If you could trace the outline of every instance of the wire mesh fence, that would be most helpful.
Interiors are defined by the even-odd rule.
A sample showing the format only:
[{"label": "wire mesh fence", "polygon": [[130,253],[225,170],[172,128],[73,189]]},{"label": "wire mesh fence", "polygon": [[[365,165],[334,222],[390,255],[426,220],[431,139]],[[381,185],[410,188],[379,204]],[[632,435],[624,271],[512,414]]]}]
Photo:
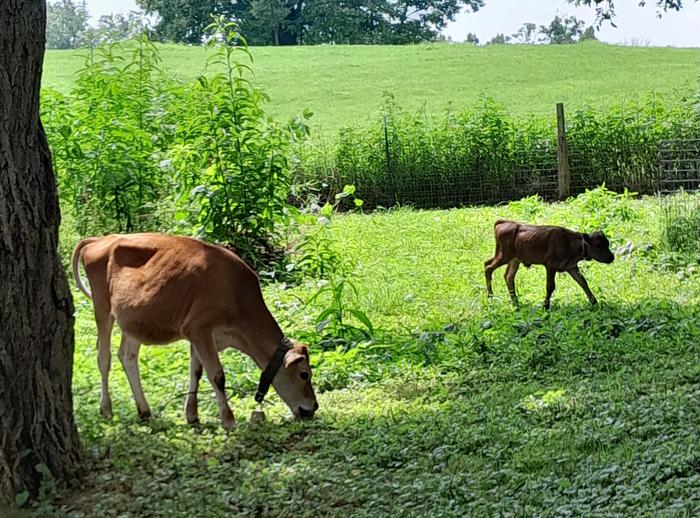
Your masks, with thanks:
[{"label": "wire mesh fence", "polygon": [[679,190],[694,191],[700,190],[700,138],[696,139],[666,140],[660,142],[658,151],[660,172],[660,180],[657,190],[662,194],[668,194]]},{"label": "wire mesh fence", "polygon": [[[564,124],[562,108],[560,125],[550,119],[514,120],[492,105],[459,115],[432,120],[424,115],[386,114],[380,124],[365,128],[352,128],[342,133],[336,144],[325,143],[322,150],[312,157],[315,162],[302,162],[301,169],[309,176],[323,179],[323,195],[330,198],[346,184],[354,184],[365,208],[386,207],[398,204],[428,209],[499,203],[537,194],[546,200],[555,200],[564,193],[574,195],[604,184],[609,189],[620,192],[625,189],[642,194],[700,189],[700,119],[694,109],[666,108],[656,103],[637,108],[608,112],[577,111]],[[562,146],[566,147],[565,159],[559,160]]]}]

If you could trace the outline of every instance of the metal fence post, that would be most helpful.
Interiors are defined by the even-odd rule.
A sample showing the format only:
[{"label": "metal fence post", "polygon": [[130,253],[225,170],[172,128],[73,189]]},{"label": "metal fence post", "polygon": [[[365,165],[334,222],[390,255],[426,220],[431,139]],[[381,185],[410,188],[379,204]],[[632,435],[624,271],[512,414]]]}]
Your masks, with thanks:
[{"label": "metal fence post", "polygon": [[569,196],[571,191],[571,178],[570,173],[568,147],[566,137],[564,107],[563,103],[556,103],[557,125],[557,150],[558,172],[558,199],[563,200]]}]

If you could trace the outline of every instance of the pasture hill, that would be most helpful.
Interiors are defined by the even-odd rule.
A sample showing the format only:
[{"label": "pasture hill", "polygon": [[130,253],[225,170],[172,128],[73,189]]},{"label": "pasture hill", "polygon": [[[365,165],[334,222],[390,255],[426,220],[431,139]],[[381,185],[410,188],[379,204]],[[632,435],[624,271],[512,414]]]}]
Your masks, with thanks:
[{"label": "pasture hill", "polygon": [[[391,92],[400,106],[409,111],[425,106],[428,112],[439,112],[451,105],[458,107],[473,104],[487,95],[514,115],[553,115],[555,102],[564,102],[569,110],[588,104],[600,109],[608,108],[624,98],[643,96],[653,92],[664,95],[680,91],[696,91],[700,65],[700,49],[654,48],[615,46],[592,41],[573,45],[499,45],[480,47],[462,44],[430,44],[410,46],[360,46],[266,47],[252,48],[256,82],[271,98],[269,114],[277,118],[288,118],[308,109],[315,113],[310,123],[317,132],[334,134],[343,125],[360,123],[369,117],[377,118],[384,92]],[[76,71],[82,66],[84,51],[48,50],[45,58],[43,84],[67,93],[71,90]],[[159,47],[165,70],[183,80],[205,73],[205,52],[204,48],[179,45],[163,45]]]}]

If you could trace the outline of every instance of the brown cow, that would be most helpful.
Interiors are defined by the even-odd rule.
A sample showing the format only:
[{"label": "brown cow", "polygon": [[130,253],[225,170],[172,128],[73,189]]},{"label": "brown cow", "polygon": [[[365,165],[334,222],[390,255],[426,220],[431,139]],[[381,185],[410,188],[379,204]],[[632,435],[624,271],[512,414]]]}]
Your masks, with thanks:
[{"label": "brown cow", "polygon": [[[115,319],[122,331],[122,340],[118,355],[124,368],[134,396],[139,414],[144,419],[151,414],[142,390],[138,364],[140,344],[166,344],[182,339],[190,340],[190,387],[185,406],[187,422],[197,422],[197,390],[203,367],[216,393],[222,424],[228,428],[234,426],[234,418],[226,398],[224,374],[217,351],[233,346],[252,358],[263,371],[256,399],[261,402],[271,383],[296,417],[311,417],[318,407],[311,381],[311,372],[307,348],[286,338],[265,304],[256,274],[235,254],[224,248],[190,238],[151,233],[86,238],[75,247],[72,259],[73,272],[79,289],[92,300],[98,331],[98,363],[102,379],[100,412],[107,418],[113,413],[108,387],[108,375],[111,361],[110,338]],[[92,293],[86,289],[79,276],[79,264],[82,260]]]},{"label": "brown cow", "polygon": [[613,262],[614,256],[609,247],[609,242],[603,232],[597,231],[590,234],[581,233],[555,226],[537,226],[499,219],[494,226],[496,249],[494,257],[485,262],[485,273],[488,296],[493,295],[491,278],[493,271],[504,264],[509,264],[505,273],[505,279],[512,302],[517,305],[517,299],[514,279],[521,263],[528,267],[535,263],[545,265],[547,272],[546,297],[544,303],[545,308],[549,309],[551,296],[555,288],[555,273],[567,271],[586,293],[591,304],[596,304],[597,300],[590,290],[585,279],[579,270],[578,263],[582,260],[594,260],[608,264]]}]

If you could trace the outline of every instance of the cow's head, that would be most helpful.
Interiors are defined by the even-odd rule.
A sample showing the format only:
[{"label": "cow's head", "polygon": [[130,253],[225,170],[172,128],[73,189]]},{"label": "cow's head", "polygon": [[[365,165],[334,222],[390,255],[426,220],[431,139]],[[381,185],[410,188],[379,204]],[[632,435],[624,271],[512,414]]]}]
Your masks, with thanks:
[{"label": "cow's head", "polygon": [[610,249],[610,244],[605,234],[601,231],[596,231],[589,234],[584,234],[583,238],[586,248],[586,254],[588,258],[607,264],[612,263],[614,259],[614,255]]},{"label": "cow's head", "polygon": [[294,341],[293,346],[285,355],[283,363],[272,383],[277,392],[297,418],[311,418],[319,406],[311,383],[312,375],[307,346]]}]

